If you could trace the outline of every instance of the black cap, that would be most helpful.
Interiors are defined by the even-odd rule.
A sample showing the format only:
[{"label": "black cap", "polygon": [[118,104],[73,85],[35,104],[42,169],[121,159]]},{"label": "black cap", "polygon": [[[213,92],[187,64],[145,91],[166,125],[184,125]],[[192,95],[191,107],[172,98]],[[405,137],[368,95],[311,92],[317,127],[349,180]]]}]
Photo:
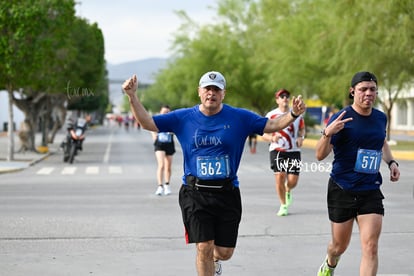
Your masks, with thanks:
[{"label": "black cap", "polygon": [[[363,81],[374,81],[377,85],[377,80],[376,76],[372,73],[365,71],[361,71],[363,72],[359,72],[354,75],[351,81],[351,87],[354,87],[359,83]],[[353,99],[353,96],[350,92],[349,97],[351,99]]]},{"label": "black cap", "polygon": [[357,72],[353,77],[351,81],[351,87],[353,87],[360,82],[365,81],[373,81],[376,83],[377,83],[377,79],[375,75],[373,73],[367,72]]}]

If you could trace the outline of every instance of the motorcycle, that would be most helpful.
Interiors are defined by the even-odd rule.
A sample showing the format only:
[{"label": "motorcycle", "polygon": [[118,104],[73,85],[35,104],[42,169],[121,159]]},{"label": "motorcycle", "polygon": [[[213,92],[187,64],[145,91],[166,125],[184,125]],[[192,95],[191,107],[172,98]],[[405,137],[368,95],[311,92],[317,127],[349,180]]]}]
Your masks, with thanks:
[{"label": "motorcycle", "polygon": [[63,157],[63,161],[72,164],[76,155],[77,155],[78,151],[83,149],[82,148],[83,141],[85,138],[85,133],[87,125],[87,123],[85,119],[79,118],[76,123],[76,127],[68,129],[68,134],[66,140],[63,144],[62,146],[64,155]]}]

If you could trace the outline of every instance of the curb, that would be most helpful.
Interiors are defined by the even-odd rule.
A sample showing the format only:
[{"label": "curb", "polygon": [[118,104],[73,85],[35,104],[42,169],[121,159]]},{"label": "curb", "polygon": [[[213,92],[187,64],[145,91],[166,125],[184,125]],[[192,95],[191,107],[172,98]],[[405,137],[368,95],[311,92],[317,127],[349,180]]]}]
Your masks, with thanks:
[{"label": "curb", "polygon": [[29,166],[32,166],[42,161],[48,157],[53,154],[53,153],[49,151],[49,152],[45,154],[45,155],[40,158],[33,160],[29,163]]},{"label": "curb", "polygon": [[45,154],[39,158],[34,159],[30,161],[16,161],[16,163],[22,163],[18,166],[11,166],[13,165],[8,166],[6,165],[3,169],[0,164],[0,174],[4,174],[9,173],[20,171],[32,166],[42,161],[51,155],[55,153],[50,151],[49,152]]}]

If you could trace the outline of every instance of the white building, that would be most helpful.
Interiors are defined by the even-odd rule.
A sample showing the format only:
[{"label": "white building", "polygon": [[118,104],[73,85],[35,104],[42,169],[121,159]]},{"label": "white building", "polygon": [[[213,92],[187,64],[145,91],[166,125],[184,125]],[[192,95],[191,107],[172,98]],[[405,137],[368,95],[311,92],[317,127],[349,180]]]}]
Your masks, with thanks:
[{"label": "white building", "polygon": [[[396,102],[395,100],[391,115],[392,116],[391,121],[391,128],[392,132],[397,133],[412,135],[414,135],[414,88],[410,89],[412,90],[406,91],[400,91],[399,98]],[[384,94],[383,96],[380,90],[379,95],[384,100]]]},{"label": "white building", "polygon": [[[1,90],[0,91],[0,132],[5,130],[5,129],[8,124],[9,116],[8,95],[7,91]],[[13,104],[14,125],[15,123],[16,130],[19,130],[21,124],[24,120],[24,113],[19,109],[15,106]]]}]

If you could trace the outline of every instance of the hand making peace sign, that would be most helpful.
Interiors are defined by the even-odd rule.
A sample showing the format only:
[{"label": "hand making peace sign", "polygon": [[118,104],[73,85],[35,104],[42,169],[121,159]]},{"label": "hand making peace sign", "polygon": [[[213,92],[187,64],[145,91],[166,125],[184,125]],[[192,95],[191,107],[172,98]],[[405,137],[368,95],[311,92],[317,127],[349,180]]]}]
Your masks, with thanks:
[{"label": "hand making peace sign", "polygon": [[346,123],[353,120],[353,118],[352,117],[348,118],[342,120],[346,112],[347,111],[343,111],[340,115],[327,126],[324,131],[324,136],[329,137],[337,133],[344,128],[345,124]]}]

